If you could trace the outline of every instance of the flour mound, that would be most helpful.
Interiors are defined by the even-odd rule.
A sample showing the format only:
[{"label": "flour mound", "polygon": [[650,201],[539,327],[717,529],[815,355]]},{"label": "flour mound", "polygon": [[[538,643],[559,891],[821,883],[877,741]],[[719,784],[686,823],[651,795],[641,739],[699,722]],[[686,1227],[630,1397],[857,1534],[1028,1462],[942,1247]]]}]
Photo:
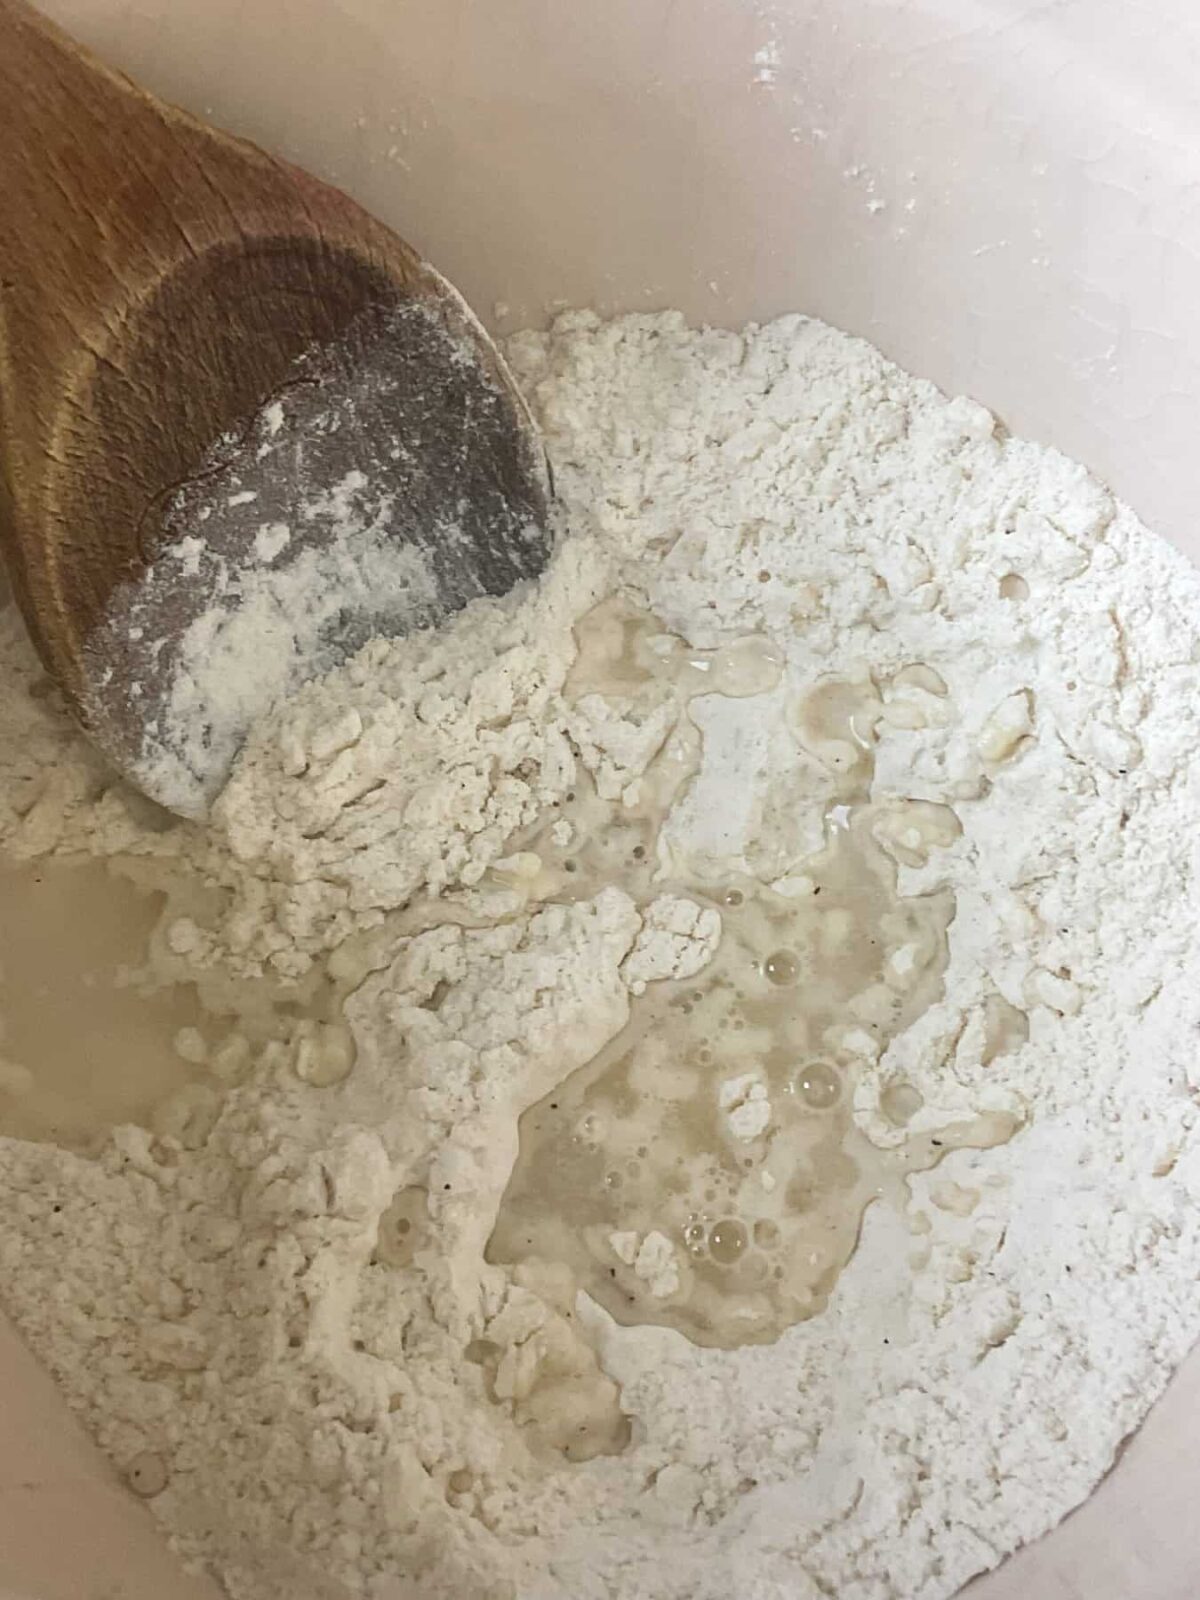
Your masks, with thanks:
[{"label": "flour mound", "polygon": [[[61,717],[12,618],[0,616],[0,850],[23,859],[54,853],[136,858],[159,873],[168,897],[159,956],[178,975],[308,997],[340,983],[356,1060],[338,1081],[301,1082],[287,1039],[264,1043],[206,1120],[115,1130],[98,1159],[0,1139],[0,1283],[18,1324],[118,1465],[158,1458],[167,1484],[150,1502],[185,1556],[212,1567],[235,1600],[347,1593],[421,1600],[723,1600],[736,1591],[771,1600],[944,1600],[971,1576],[1049,1528],[1091,1490],[1200,1331],[1200,1052],[1200,576],[1073,462],[1004,435],[984,408],[904,375],[866,345],[799,316],[740,333],[690,330],[676,314],[602,321],[578,312],[506,351],[547,437],[570,537],[534,592],[475,605],[440,633],[375,644],[258,725],[206,831],[171,822],[112,780]],[[751,873],[794,893],[829,800],[788,732],[791,700],[830,676],[886,684],[871,799],[952,807],[962,827],[931,854],[896,830],[902,894],[955,893],[943,997],[858,1075],[854,1117],[879,1144],[897,1137],[887,1098],[900,1082],[916,1093],[910,1129],[928,1132],[987,1106],[1019,1116],[1022,1131],[997,1149],[956,1151],[911,1182],[903,1212],[877,1203],[825,1312],[766,1346],[702,1350],[664,1327],[621,1327],[555,1272],[489,1265],[483,1255],[517,1152],[517,1117],[616,1036],[646,985],[698,970],[719,933],[713,915],[675,894],[641,908],[616,884],[578,901],[529,904],[512,838],[587,781],[619,806],[661,746],[669,714],[635,694],[569,701],[573,623],[618,588],[699,649],[763,631],[784,664],[781,689],[698,711],[702,764],[667,821],[663,850],[709,875]]]}]

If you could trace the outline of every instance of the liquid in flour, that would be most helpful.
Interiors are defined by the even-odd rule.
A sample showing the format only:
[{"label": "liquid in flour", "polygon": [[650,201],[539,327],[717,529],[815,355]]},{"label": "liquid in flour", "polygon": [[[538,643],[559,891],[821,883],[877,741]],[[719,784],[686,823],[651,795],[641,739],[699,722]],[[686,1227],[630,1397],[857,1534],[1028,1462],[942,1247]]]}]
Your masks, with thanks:
[{"label": "liquid in flour", "polygon": [[198,1024],[202,1013],[193,985],[160,985],[151,978],[147,966],[148,943],[161,914],[163,897],[140,889],[102,862],[66,862],[50,859],[22,865],[0,863],[0,1133],[92,1149],[115,1123],[148,1120],[154,1106],[199,1077],[198,1068],[176,1050],[177,1037]]},{"label": "liquid in flour", "polygon": [[[489,1259],[505,1263],[560,1262],[617,1321],[672,1326],[699,1344],[729,1347],[768,1340],[822,1308],[857,1241],[864,1209],[881,1194],[902,1202],[905,1175],[934,1166],[950,1148],[1001,1143],[1015,1130],[1010,1117],[987,1115],[879,1149],[858,1129],[851,1111],[856,1073],[941,995],[954,902],[949,890],[905,897],[898,890],[898,865],[918,865],[961,832],[952,809],[922,802],[869,800],[875,733],[884,706],[872,681],[820,683],[793,704],[790,721],[799,745],[829,776],[823,847],[788,873],[785,891],[745,876],[716,887],[674,880],[658,829],[698,764],[701,743],[685,707],[698,694],[753,695],[775,688],[779,667],[763,640],[744,640],[715,653],[692,653],[644,614],[610,602],[584,623],[570,693],[612,696],[652,729],[654,704],[676,706],[650,769],[617,805],[583,789],[505,865],[539,898],[591,896],[605,883],[618,883],[647,908],[668,895],[721,926],[716,953],[693,975],[646,982],[620,1035],[521,1118],[520,1151],[488,1248]],[[901,1128],[920,1109],[919,1096],[899,1083],[882,1109]]]},{"label": "liquid in flour", "polygon": [[270,1049],[303,1081],[319,1088],[340,1081],[353,1066],[354,1044],[340,1013],[348,986],[314,973],[301,985],[190,972],[181,959],[213,915],[221,895],[198,880],[165,880],[153,861],[130,857],[111,861],[47,857],[26,864],[0,861],[0,1134],[91,1151],[98,1149],[113,1127],[129,1121],[195,1149],[212,1130],[226,1090],[246,1075],[260,1052]]}]

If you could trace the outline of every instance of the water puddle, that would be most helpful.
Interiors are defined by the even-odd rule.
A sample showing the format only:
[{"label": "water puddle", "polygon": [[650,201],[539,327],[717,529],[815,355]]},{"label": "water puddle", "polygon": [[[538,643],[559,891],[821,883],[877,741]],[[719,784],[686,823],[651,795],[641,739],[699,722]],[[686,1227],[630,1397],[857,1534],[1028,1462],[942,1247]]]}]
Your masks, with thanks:
[{"label": "water puddle", "polygon": [[[531,899],[585,897],[614,882],[648,909],[646,933],[628,961],[645,965],[623,1033],[521,1118],[519,1155],[488,1247],[488,1260],[511,1264],[558,1262],[621,1323],[672,1326],[698,1344],[727,1347],[775,1339],[788,1325],[820,1312],[856,1245],[866,1205],[881,1195],[903,1205],[905,1177],[933,1166],[953,1147],[986,1147],[1011,1137],[1014,1120],[992,1113],[880,1150],[857,1129],[851,1113],[856,1074],[941,995],[954,902],[950,891],[907,897],[898,893],[899,866],[919,866],[961,832],[952,810],[924,802],[870,802],[874,742],[885,706],[871,681],[820,683],[791,707],[790,723],[804,758],[820,763],[829,781],[823,846],[774,887],[743,876],[719,886],[674,881],[660,874],[659,829],[700,762],[700,738],[686,707],[698,694],[753,695],[773,689],[780,670],[761,640],[743,641],[712,654],[689,652],[651,618],[610,602],[583,624],[572,692],[604,696],[659,743],[650,770],[616,800],[600,797],[604,768],[499,867],[503,881],[524,886]],[[897,1086],[884,1113],[900,1128],[919,1110],[920,1097]],[[927,669],[908,669],[910,680],[941,694]],[[1006,1016],[997,1031],[1014,1031],[1018,1020]]]},{"label": "water puddle", "polygon": [[103,863],[50,861],[0,866],[0,1133],[92,1150],[114,1124],[129,1121],[146,1122],[155,1106],[199,1076],[199,1067],[178,1052],[178,1037],[201,1022],[201,1008],[192,985],[160,986],[150,976],[146,964],[150,938],[166,898],[134,886]]}]

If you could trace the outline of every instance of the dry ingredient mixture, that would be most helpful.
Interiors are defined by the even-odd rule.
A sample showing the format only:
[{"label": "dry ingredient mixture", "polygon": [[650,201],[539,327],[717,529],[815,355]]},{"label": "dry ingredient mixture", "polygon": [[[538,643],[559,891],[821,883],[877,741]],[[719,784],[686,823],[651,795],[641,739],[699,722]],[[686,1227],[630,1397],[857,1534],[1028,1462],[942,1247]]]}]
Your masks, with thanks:
[{"label": "dry ingredient mixture", "polygon": [[728,1600],[937,1600],[1055,1522],[1092,1488],[1199,1332],[1200,1192],[1200,576],[1071,461],[1006,436],[986,410],[903,375],[869,347],[799,316],[740,333],[690,330],[676,314],[604,322],[581,312],[507,346],[555,462],[567,535],[535,591],[475,606],[435,634],[377,643],[261,721],[205,827],[177,822],[111,778],[62,715],[10,610],[0,615],[0,1128],[0,1279],[8,1310],[186,1557],[209,1564],[235,1600]]}]

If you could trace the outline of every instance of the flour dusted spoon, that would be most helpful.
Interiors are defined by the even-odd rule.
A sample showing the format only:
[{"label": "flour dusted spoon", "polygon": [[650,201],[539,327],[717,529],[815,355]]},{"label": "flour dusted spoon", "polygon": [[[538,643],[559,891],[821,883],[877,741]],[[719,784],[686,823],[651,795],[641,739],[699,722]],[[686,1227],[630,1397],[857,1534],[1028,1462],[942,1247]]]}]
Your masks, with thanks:
[{"label": "flour dusted spoon", "polygon": [[202,816],[255,714],[371,638],[437,622],[479,594],[498,595],[542,570],[550,547],[548,470],[530,418],[498,353],[457,292],[404,242],[343,194],[308,174],[159,101],[99,63],[19,0],[0,0],[0,547],[37,650],[83,725],[116,767],[162,803]]}]

